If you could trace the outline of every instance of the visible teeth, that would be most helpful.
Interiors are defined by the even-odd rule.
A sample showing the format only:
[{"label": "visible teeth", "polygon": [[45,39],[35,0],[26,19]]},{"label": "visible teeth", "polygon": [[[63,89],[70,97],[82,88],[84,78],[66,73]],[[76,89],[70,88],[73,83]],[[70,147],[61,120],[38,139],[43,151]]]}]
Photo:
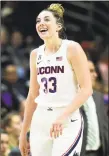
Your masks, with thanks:
[{"label": "visible teeth", "polygon": [[46,29],[40,29],[43,30],[48,30]]},{"label": "visible teeth", "polygon": [[47,31],[47,29],[40,29],[40,31]]}]

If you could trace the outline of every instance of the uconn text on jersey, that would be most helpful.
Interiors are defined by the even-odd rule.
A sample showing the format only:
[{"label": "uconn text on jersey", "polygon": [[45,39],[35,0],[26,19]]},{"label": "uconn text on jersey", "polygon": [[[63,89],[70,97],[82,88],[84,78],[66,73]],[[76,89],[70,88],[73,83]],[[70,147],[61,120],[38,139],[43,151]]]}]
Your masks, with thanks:
[{"label": "uconn text on jersey", "polygon": [[38,70],[38,75],[42,74],[40,75],[45,74],[59,73],[64,73],[64,66],[49,66],[45,67],[39,67]]}]

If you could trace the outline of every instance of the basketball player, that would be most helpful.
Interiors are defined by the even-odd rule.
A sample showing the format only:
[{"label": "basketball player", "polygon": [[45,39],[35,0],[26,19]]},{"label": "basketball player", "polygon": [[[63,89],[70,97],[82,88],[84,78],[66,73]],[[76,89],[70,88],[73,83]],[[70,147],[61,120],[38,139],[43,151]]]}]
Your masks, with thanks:
[{"label": "basketball player", "polygon": [[36,20],[36,28],[37,32],[40,37],[45,43],[37,49],[32,51],[30,57],[30,86],[28,96],[26,101],[25,108],[24,119],[21,132],[20,139],[19,147],[23,156],[25,156],[27,152],[26,143],[26,134],[30,125],[30,148],[32,156],[79,156],[81,150],[83,126],[83,120],[79,110],[79,107],[91,96],[92,92],[91,80],[86,57],[80,45],[76,42],[60,38],[63,31],[64,27],[63,17],[64,9],[60,4],[51,4],[48,8],[42,11],[38,16]]}]

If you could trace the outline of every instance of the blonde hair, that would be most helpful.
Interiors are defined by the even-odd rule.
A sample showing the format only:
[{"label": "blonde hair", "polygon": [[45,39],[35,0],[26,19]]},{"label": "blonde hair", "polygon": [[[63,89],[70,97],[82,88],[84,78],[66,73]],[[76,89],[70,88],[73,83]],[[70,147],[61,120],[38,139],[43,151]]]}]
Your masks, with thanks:
[{"label": "blonde hair", "polygon": [[46,9],[48,10],[56,12],[59,16],[63,18],[64,12],[65,11],[62,5],[58,3],[54,4],[52,4]]}]

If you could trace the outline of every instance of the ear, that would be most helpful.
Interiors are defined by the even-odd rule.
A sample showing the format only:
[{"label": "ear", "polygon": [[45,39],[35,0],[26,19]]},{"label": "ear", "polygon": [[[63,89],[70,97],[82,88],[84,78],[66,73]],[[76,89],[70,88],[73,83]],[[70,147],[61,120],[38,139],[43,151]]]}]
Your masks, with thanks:
[{"label": "ear", "polygon": [[59,32],[62,28],[62,24],[59,23],[57,26],[57,30],[55,31]]}]

